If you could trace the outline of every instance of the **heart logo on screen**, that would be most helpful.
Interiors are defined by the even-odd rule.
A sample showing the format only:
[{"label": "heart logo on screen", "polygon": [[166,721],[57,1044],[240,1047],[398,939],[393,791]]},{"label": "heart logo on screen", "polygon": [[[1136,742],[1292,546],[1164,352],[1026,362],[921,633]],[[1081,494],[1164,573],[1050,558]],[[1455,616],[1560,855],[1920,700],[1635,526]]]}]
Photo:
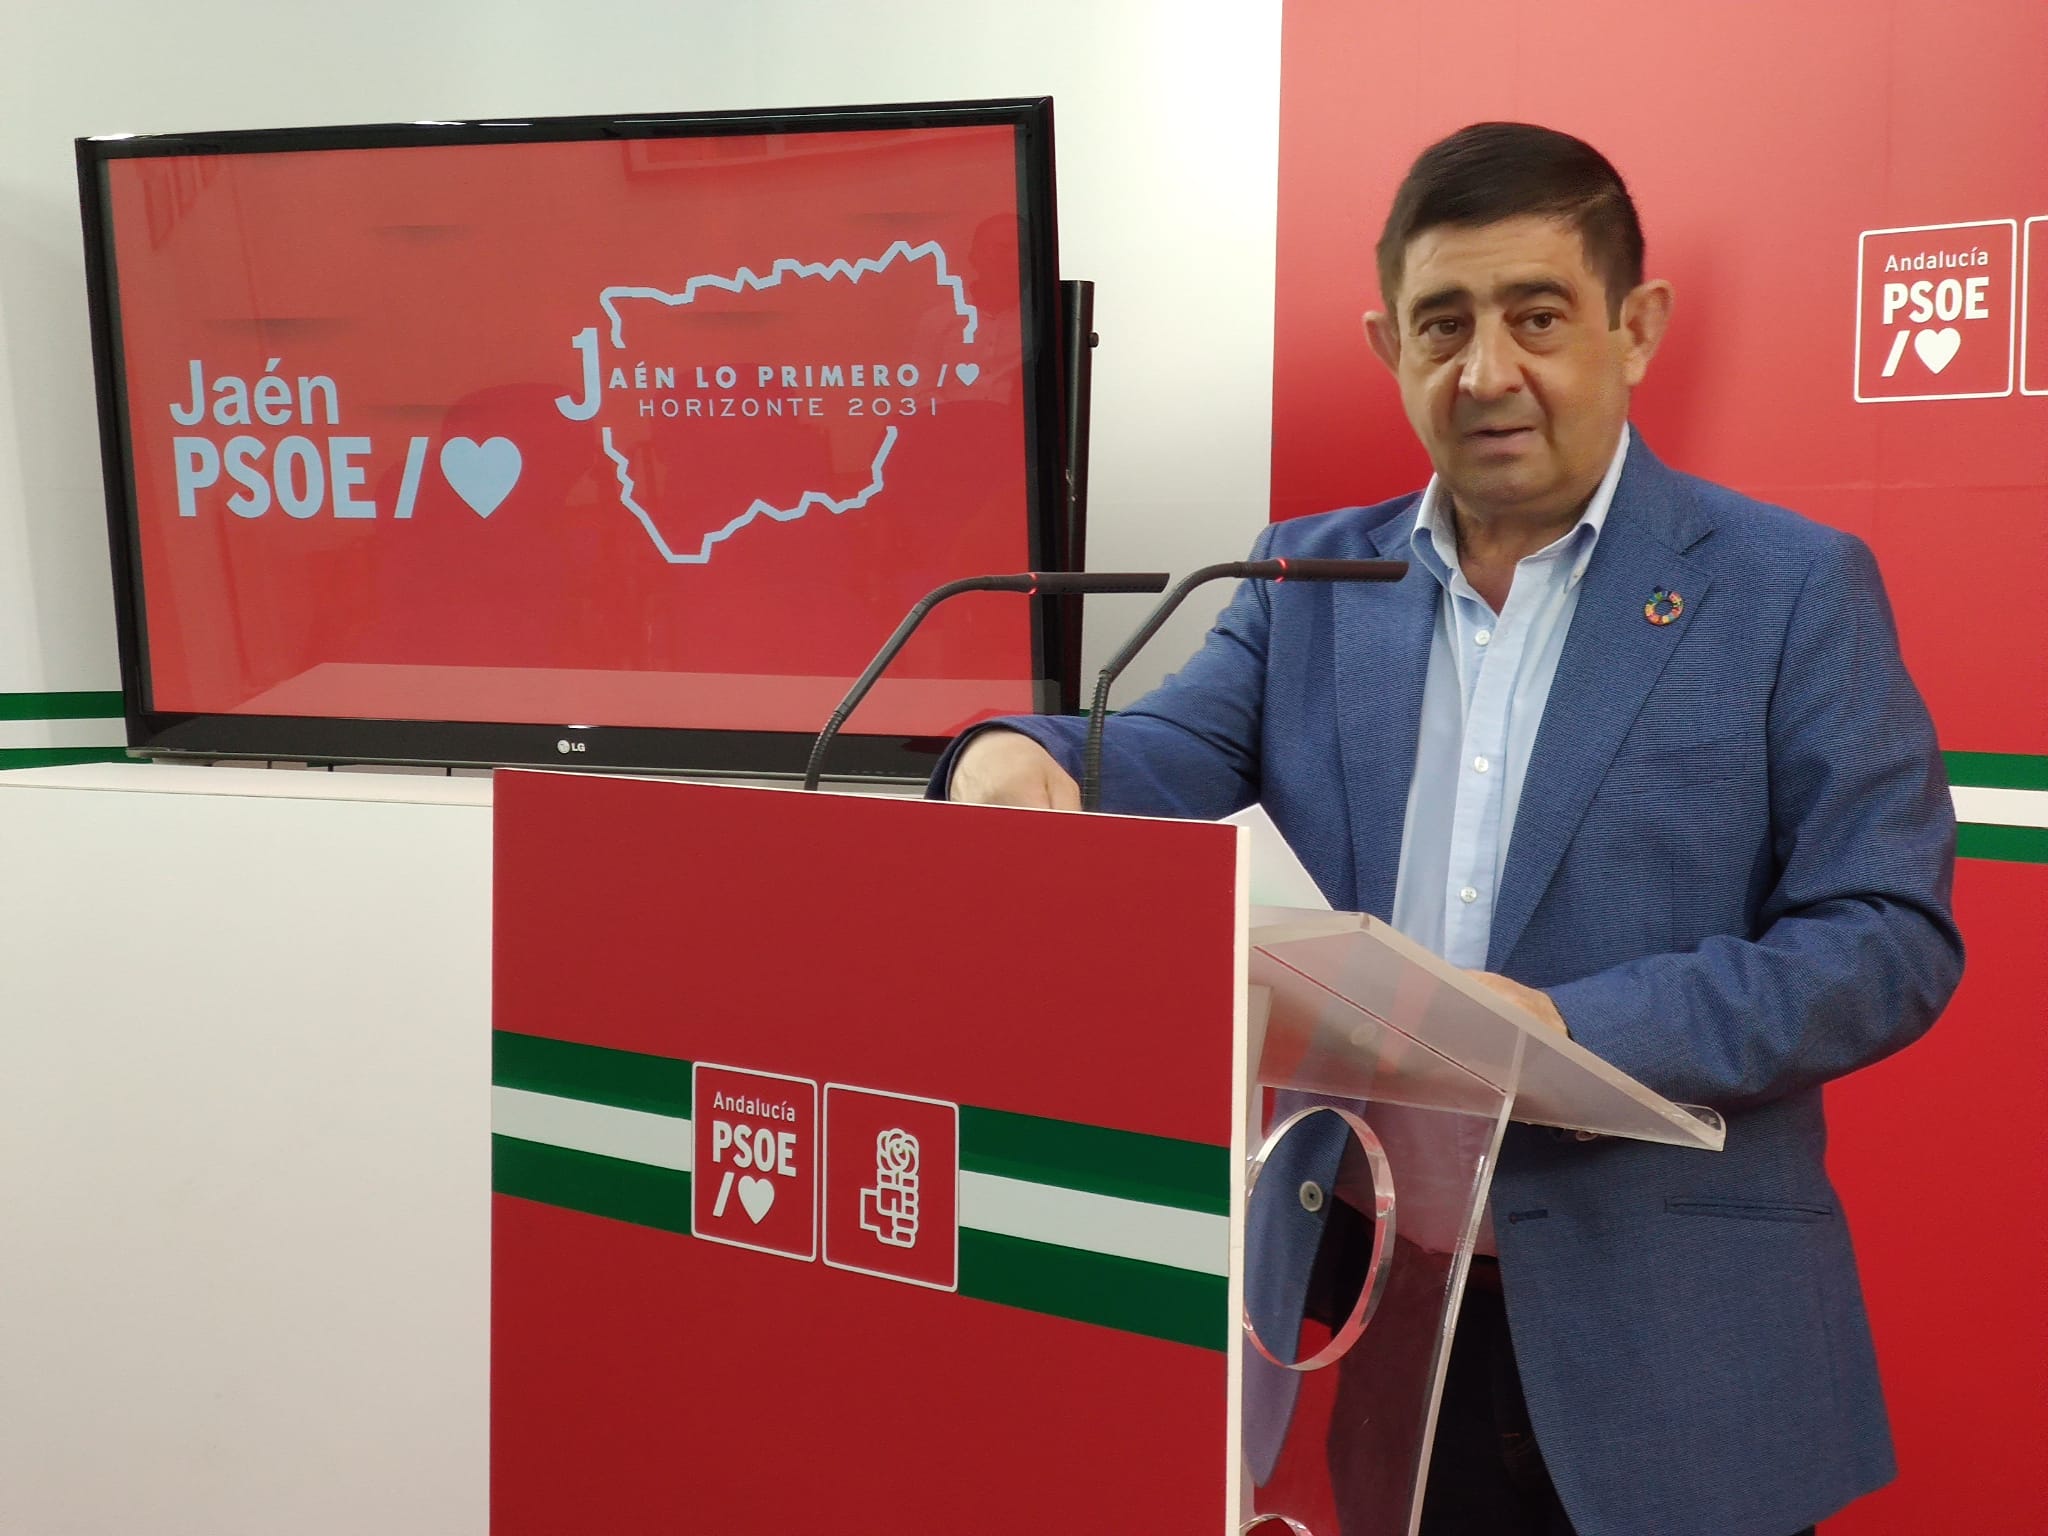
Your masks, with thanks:
[{"label": "heart logo on screen", "polygon": [[509,495],[520,477],[522,462],[519,450],[508,438],[495,436],[480,444],[468,438],[452,438],[442,448],[439,461],[443,475],[455,493],[481,517],[488,518]]},{"label": "heart logo on screen", "polygon": [[737,1186],[740,1201],[751,1221],[757,1224],[761,1222],[775,1202],[775,1188],[767,1178],[741,1177]]},{"label": "heart logo on screen", "polygon": [[1959,331],[1952,326],[1938,330],[1922,330],[1916,333],[1913,340],[1914,350],[1921,361],[1935,374],[1941,373],[1955,357],[1960,347],[1961,339]]},{"label": "heart logo on screen", "polygon": [[970,362],[957,364],[955,371],[956,375],[963,384],[970,385],[974,384],[980,375],[980,365]]}]

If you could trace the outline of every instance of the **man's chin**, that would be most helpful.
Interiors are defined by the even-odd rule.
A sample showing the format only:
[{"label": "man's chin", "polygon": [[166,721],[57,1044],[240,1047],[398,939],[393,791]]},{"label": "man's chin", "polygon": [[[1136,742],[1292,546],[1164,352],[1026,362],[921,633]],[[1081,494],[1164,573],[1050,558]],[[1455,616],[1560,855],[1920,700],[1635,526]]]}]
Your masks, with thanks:
[{"label": "man's chin", "polygon": [[1554,497],[1556,486],[1555,477],[1543,471],[1542,467],[1529,464],[1484,462],[1460,465],[1457,475],[1443,475],[1460,507],[1511,512],[1522,509],[1537,509]]}]

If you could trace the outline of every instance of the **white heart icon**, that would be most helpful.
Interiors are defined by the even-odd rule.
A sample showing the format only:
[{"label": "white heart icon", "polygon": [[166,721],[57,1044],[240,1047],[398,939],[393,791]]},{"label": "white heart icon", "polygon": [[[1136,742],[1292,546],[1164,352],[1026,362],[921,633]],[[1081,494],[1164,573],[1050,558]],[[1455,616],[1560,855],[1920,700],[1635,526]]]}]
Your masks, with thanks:
[{"label": "white heart icon", "polygon": [[1959,331],[1952,326],[1937,330],[1922,330],[1916,333],[1913,340],[1914,351],[1921,361],[1935,374],[1941,373],[1955,357],[1960,347],[1961,339]]},{"label": "white heart icon", "polygon": [[480,516],[488,518],[513,490],[521,474],[522,460],[518,448],[508,439],[499,435],[480,444],[468,438],[454,438],[445,443],[438,458],[442,472],[453,491]]},{"label": "white heart icon", "polygon": [[963,384],[970,385],[974,384],[980,375],[980,368],[977,363],[967,362],[956,365],[955,374]]},{"label": "white heart icon", "polygon": [[767,1178],[743,1177],[738,1181],[737,1188],[740,1200],[750,1219],[757,1224],[761,1222],[774,1203],[775,1191],[773,1184]]}]

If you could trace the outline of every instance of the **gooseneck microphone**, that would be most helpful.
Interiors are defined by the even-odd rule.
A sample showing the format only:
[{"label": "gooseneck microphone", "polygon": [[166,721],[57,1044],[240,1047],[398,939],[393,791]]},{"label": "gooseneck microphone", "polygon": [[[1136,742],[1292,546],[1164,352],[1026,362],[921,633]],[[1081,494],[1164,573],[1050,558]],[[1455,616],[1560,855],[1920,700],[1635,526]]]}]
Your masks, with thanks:
[{"label": "gooseneck microphone", "polygon": [[1081,804],[1083,811],[1096,811],[1100,797],[1101,761],[1108,692],[1117,677],[1194,588],[1217,579],[1322,582],[1387,582],[1400,580],[1410,568],[1405,560],[1269,559],[1214,564],[1193,572],[1175,586],[1100,673],[1090,713],[1084,753]]},{"label": "gooseneck microphone", "polygon": [[846,721],[931,610],[941,602],[966,592],[985,591],[1013,592],[1028,596],[1065,596],[1104,593],[1155,593],[1164,590],[1170,577],[1164,572],[1114,573],[1026,572],[1013,574],[971,577],[949,582],[928,593],[914,605],[838,705],[814,743],[802,787],[808,792],[818,789],[828,748]]}]

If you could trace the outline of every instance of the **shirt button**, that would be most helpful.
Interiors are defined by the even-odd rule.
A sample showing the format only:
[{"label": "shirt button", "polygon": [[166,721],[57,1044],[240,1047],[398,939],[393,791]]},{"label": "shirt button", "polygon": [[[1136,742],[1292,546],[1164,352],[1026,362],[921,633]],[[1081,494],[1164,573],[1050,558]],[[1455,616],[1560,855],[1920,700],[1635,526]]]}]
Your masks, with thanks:
[{"label": "shirt button", "polygon": [[1458,891],[1459,899],[1463,902],[1469,904],[1477,900],[1479,894],[1475,888],[1467,886]]},{"label": "shirt button", "polygon": [[1474,638],[1475,643],[1480,646],[1485,646],[1489,644],[1492,637],[1491,629],[1482,628],[1475,633]]},{"label": "shirt button", "polygon": [[1474,758],[1473,767],[1476,772],[1485,773],[1490,770],[1490,760],[1485,756],[1481,755]]}]

